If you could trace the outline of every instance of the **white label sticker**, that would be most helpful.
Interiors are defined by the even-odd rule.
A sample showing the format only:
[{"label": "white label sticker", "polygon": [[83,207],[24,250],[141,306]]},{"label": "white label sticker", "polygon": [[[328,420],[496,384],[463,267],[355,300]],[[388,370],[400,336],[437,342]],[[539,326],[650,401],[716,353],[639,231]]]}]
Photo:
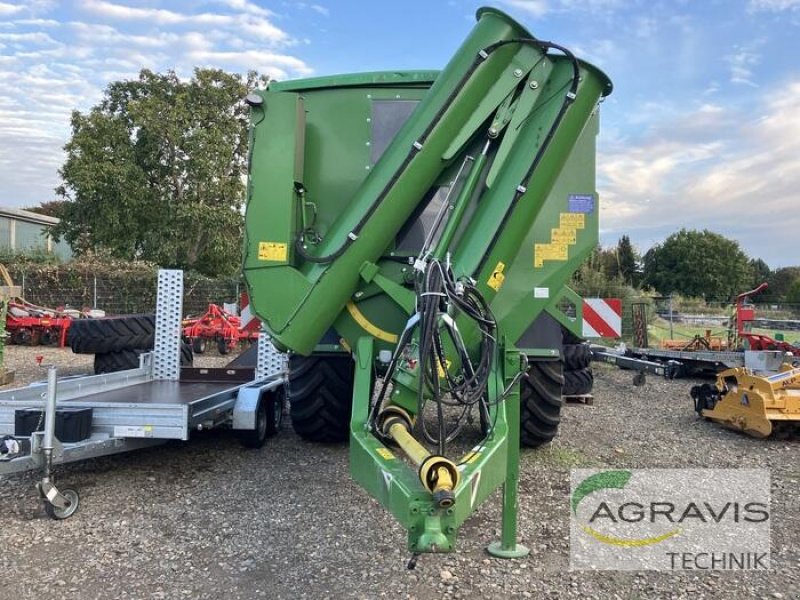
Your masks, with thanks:
[{"label": "white label sticker", "polygon": [[534,298],[549,298],[549,288],[545,287],[538,287],[534,288]]},{"label": "white label sticker", "polygon": [[114,437],[133,438],[153,438],[153,426],[114,426]]}]

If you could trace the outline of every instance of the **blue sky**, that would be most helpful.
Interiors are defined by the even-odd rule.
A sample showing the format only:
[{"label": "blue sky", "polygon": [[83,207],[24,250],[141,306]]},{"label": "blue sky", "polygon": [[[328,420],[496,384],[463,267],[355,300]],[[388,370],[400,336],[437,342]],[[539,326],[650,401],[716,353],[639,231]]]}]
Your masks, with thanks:
[{"label": "blue sky", "polygon": [[[598,185],[602,206],[602,240],[609,245],[626,233],[642,251],[681,227],[711,229],[738,240],[749,255],[765,259],[772,267],[800,264],[796,240],[800,225],[800,54],[800,0],[653,1],[635,0],[498,0],[493,3],[525,24],[535,36],[561,43],[605,70],[615,82],[615,93],[603,104],[598,157]],[[281,79],[366,70],[442,67],[473,25],[475,10],[484,3],[465,0],[356,1],[352,0],[101,0],[0,0],[0,205],[22,207],[53,199],[73,107],[84,111],[99,100],[108,81],[134,77],[142,67],[190,75],[193,65],[221,67],[239,73],[253,68]]]}]

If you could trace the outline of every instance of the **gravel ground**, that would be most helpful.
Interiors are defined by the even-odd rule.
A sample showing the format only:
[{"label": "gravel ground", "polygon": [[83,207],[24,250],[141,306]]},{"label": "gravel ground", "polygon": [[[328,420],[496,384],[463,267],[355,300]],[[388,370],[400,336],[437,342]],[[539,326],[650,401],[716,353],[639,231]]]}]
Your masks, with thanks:
[{"label": "gravel ground", "polygon": [[[243,450],[228,432],[207,432],[185,442],[59,468],[59,481],[78,487],[82,494],[81,510],[68,521],[54,522],[44,516],[33,490],[34,477],[29,474],[0,482],[0,598],[164,598],[168,599],[335,598],[625,598],[800,598],[800,513],[798,441],[754,440],[696,419],[689,405],[689,380],[668,382],[651,377],[643,388],[633,388],[630,374],[601,366],[597,374],[594,406],[568,405],[559,437],[548,447],[522,454],[520,537],[533,551],[528,559],[505,561],[488,557],[483,548],[499,536],[499,494],[492,498],[462,528],[456,554],[421,557],[415,571],[406,570],[405,534],[387,513],[349,480],[347,448],[303,443],[285,423],[283,431],[259,451]],[[582,572],[568,570],[568,509],[569,469],[573,467],[770,467],[773,487],[772,571],[766,572]],[[16,385],[44,376],[32,358],[37,353],[60,366],[62,375],[89,371],[92,357],[72,355],[68,350],[8,347],[5,366],[18,370]],[[199,359],[206,366],[226,361],[212,354]]]}]

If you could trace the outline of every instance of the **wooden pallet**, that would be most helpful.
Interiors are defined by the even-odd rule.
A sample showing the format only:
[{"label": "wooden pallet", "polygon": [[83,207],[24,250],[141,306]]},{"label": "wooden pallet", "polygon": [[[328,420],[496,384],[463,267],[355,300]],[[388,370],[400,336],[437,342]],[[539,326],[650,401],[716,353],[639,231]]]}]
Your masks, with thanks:
[{"label": "wooden pallet", "polygon": [[565,402],[571,404],[583,404],[591,407],[594,403],[594,396],[591,394],[584,394],[582,395],[577,395],[563,396]]}]

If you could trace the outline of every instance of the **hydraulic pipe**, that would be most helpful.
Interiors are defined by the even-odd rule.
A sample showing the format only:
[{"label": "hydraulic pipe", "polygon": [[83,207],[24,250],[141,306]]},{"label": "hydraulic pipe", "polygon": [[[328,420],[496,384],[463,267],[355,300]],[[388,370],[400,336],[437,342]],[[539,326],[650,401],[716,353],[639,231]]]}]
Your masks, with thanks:
[{"label": "hydraulic pipe", "polygon": [[422,484],[433,496],[435,501],[440,508],[450,508],[455,502],[455,496],[454,491],[460,480],[460,474],[454,463],[446,458],[432,454],[410,434],[407,424],[399,420],[392,419],[388,428],[388,434],[400,447],[419,469],[418,473]]},{"label": "hydraulic pipe", "polygon": [[460,193],[456,199],[452,207],[452,212],[446,224],[445,229],[438,242],[434,252],[434,256],[441,259],[448,250],[466,209],[480,179],[487,157],[488,150],[491,142],[487,141],[482,151],[473,164],[468,174],[467,179]]}]

